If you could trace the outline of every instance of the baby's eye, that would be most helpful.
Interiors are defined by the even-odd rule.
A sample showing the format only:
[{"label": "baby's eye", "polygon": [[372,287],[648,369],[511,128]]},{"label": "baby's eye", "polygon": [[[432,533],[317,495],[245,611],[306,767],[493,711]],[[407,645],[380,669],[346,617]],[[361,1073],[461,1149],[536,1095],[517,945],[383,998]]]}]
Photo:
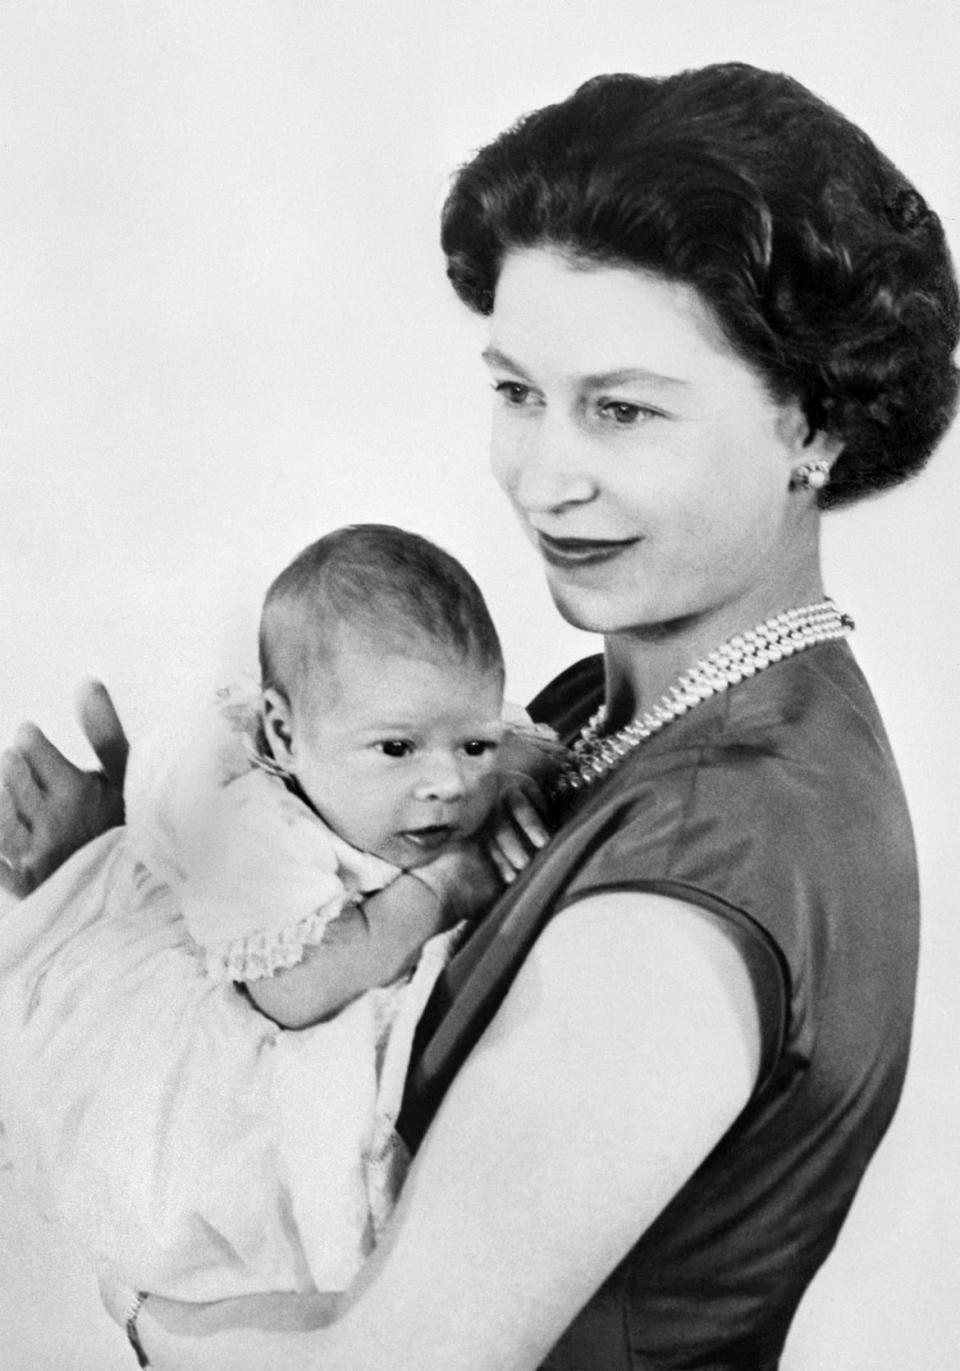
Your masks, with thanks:
[{"label": "baby's eye", "polygon": [[475,739],[467,741],[464,745],[464,750],[467,756],[474,758],[483,756],[495,752],[499,746],[499,742],[492,739]]},{"label": "baby's eye", "polygon": [[396,759],[402,758],[411,754],[413,750],[413,744],[407,740],[399,739],[388,739],[380,742],[376,745],[385,756]]}]

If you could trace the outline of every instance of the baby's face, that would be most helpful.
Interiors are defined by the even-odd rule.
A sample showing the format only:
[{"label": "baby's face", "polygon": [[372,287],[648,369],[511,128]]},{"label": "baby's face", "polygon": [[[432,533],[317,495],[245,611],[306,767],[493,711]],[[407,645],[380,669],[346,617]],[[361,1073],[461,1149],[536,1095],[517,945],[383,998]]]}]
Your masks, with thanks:
[{"label": "baby's face", "polygon": [[475,831],[488,814],[496,793],[496,755],[502,734],[502,680],[499,671],[483,670],[472,663],[439,657],[435,660],[380,651],[364,639],[344,634],[333,670],[326,670],[316,692],[305,689],[291,716],[291,771],[318,813],[335,832],[354,846],[408,870],[426,864],[445,849]]}]

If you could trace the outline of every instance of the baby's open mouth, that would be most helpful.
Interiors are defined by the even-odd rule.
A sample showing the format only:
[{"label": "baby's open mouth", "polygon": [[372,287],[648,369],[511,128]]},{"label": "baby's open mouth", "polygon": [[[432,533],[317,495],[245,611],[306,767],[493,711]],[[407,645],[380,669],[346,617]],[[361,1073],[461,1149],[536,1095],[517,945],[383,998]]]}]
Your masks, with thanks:
[{"label": "baby's open mouth", "polygon": [[405,831],[402,836],[408,841],[425,851],[435,851],[450,841],[456,831],[453,825],[445,824],[443,825],[431,825],[412,830]]}]

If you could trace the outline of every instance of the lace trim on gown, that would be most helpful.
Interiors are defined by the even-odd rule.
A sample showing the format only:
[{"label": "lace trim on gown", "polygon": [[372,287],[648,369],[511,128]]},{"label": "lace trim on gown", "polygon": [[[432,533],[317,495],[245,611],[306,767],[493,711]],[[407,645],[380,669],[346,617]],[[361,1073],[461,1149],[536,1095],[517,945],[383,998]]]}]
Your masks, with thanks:
[{"label": "lace trim on gown", "polygon": [[320,944],[328,924],[350,905],[358,903],[358,897],[346,895],[342,901],[329,903],[291,925],[279,930],[261,930],[229,940],[204,946],[201,950],[204,972],[211,980],[219,982],[236,981],[247,982],[269,977],[281,970],[290,968],[302,962],[308,946]]}]

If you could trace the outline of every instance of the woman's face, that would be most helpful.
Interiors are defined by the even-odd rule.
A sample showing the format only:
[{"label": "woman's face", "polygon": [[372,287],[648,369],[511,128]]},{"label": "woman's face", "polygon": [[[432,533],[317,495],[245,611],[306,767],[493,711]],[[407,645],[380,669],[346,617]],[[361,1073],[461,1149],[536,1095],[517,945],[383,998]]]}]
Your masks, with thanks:
[{"label": "woman's face", "polygon": [[805,562],[816,561],[815,514],[811,497],[788,490],[791,468],[824,452],[802,445],[808,432],[798,405],[773,402],[756,373],[734,353],[696,290],[635,269],[573,265],[557,252],[543,247],[509,254],[498,283],[487,360],[497,396],[492,439],[493,468],[545,565],[551,591],[561,613],[576,626],[598,632],[621,632],[694,616],[719,615],[741,628],[795,602]]}]

